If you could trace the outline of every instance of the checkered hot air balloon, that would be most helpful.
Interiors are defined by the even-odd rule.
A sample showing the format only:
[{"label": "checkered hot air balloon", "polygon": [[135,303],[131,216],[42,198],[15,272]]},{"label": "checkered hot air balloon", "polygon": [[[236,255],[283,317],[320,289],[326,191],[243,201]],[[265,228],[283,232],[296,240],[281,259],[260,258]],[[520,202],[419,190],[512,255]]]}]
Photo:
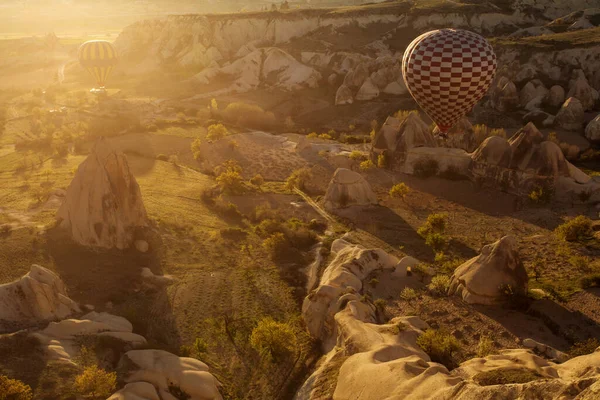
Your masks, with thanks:
[{"label": "checkered hot air balloon", "polygon": [[433,120],[444,134],[475,106],[488,90],[494,77],[497,65],[497,58],[491,46],[484,37],[470,31],[455,29],[442,29],[428,32],[416,38],[408,47],[403,57],[402,70],[406,85],[416,102]]},{"label": "checkered hot air balloon", "polygon": [[92,40],[82,44],[79,49],[79,58],[80,64],[96,79],[98,87],[104,88],[106,82],[117,62],[117,54],[111,43],[107,41],[97,40]]}]

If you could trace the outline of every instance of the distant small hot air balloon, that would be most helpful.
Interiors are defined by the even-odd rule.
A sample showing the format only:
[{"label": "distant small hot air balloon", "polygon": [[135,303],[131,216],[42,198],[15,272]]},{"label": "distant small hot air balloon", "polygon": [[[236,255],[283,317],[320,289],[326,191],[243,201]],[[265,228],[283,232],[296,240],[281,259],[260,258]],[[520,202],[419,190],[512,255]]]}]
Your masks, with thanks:
[{"label": "distant small hot air balloon", "polygon": [[478,101],[485,95],[490,86],[496,72],[497,58],[491,46],[484,37],[470,31],[455,29],[443,29],[428,32],[416,38],[408,47],[403,57],[402,68],[405,83],[411,94],[420,107],[430,116],[444,135],[454,125],[473,108]]},{"label": "distant small hot air balloon", "polygon": [[79,59],[80,63],[96,80],[98,87],[95,91],[105,92],[105,84],[113,69],[117,62],[117,53],[110,42],[101,40],[92,40],[82,44],[79,49]]}]

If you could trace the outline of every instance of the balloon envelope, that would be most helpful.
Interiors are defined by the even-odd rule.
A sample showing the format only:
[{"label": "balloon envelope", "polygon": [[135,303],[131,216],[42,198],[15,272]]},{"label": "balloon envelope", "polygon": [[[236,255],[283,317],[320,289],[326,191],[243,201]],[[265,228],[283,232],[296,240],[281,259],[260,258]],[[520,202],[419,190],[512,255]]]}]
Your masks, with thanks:
[{"label": "balloon envelope", "polygon": [[454,29],[443,29],[428,32],[418,37],[408,46],[402,61],[402,71],[406,85],[415,100],[437,125],[441,132],[445,133],[466,114],[470,112],[476,103],[486,94],[494,77],[497,65],[497,58],[491,46],[484,37],[470,31]]},{"label": "balloon envelope", "polygon": [[94,40],[83,43],[79,49],[79,60],[81,65],[96,79],[97,83],[100,87],[104,87],[109,76],[117,62],[117,54],[111,43],[107,41]]}]

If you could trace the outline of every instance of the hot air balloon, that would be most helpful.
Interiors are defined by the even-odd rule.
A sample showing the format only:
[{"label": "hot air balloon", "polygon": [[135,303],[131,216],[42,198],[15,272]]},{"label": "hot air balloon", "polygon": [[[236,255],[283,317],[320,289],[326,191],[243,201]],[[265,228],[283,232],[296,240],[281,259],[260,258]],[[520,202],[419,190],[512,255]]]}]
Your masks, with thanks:
[{"label": "hot air balloon", "polygon": [[94,92],[101,93],[105,93],[105,84],[113,69],[117,62],[117,54],[111,43],[107,41],[97,40],[94,40],[83,43],[79,49],[79,59],[80,63],[97,81],[98,88],[91,90]]},{"label": "hot air balloon", "polygon": [[437,125],[443,135],[464,116],[469,113],[478,101],[486,94],[493,80],[497,65],[497,58],[491,46],[484,37],[472,32],[458,29],[443,29],[428,32],[418,37],[408,46],[402,61],[402,71],[406,85],[415,100]]}]

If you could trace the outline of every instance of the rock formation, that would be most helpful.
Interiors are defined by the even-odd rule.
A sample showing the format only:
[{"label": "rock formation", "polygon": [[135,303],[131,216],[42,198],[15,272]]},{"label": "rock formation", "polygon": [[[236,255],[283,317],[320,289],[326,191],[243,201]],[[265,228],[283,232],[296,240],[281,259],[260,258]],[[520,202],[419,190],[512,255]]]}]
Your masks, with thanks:
[{"label": "rock formation", "polygon": [[341,85],[336,93],[335,104],[336,105],[352,104],[354,101],[352,90],[347,86],[345,85]]},{"label": "rock formation", "polygon": [[146,212],[139,187],[135,178],[131,172],[125,155],[112,149],[104,138],[97,141],[88,157],[79,167],[72,182],[68,187],[65,200],[58,212],[57,219],[59,227],[68,231],[75,242],[84,246],[124,249],[130,247],[135,240],[134,233],[137,228],[147,227],[148,223]]},{"label": "rock formation", "polygon": [[585,135],[587,139],[591,141],[596,143],[600,142],[600,114],[593,119],[587,126],[585,131]]},{"label": "rock formation", "polygon": [[[374,307],[361,299],[358,294],[362,287],[362,281],[372,270],[381,269],[403,275],[406,283],[406,271],[394,266],[396,260],[380,250],[365,250],[338,239],[331,248],[337,256],[324,273],[319,288],[305,299],[303,314],[312,336],[324,340],[324,349],[329,351],[323,358],[319,367],[298,391],[296,400],[318,399],[323,384],[330,384],[333,376],[333,400],[361,398],[367,400],[411,399],[432,400],[445,399],[450,400],[540,398],[556,400],[567,398],[595,399],[600,391],[600,348],[591,354],[574,358],[558,365],[543,358],[526,349],[501,350],[498,354],[466,361],[451,371],[441,364],[432,361],[417,343],[417,338],[430,327],[418,317],[397,317],[382,326],[374,323]],[[478,374],[503,370],[533,374],[540,379],[524,383],[514,383],[485,386],[477,383]],[[489,253],[489,260],[503,259],[521,271],[515,275],[520,276],[524,271],[518,261],[511,259],[512,251],[504,252],[510,239],[502,239],[505,243]],[[498,276],[492,269],[490,277],[493,279]]]},{"label": "rock formation", "polygon": [[331,210],[356,205],[363,206],[368,205],[377,204],[377,198],[369,184],[361,174],[344,168],[338,168],[335,172],[328,187],[327,191],[324,197],[324,205],[326,209]]},{"label": "rock formation", "polygon": [[561,107],[565,100],[565,91],[562,87],[558,85],[553,85],[550,89],[545,99],[545,103],[552,108],[556,108]]},{"label": "rock formation", "polygon": [[574,97],[569,97],[562,106],[557,115],[555,121],[558,126],[566,130],[571,130],[576,131],[582,128],[584,115],[584,108],[580,100]]},{"label": "rock formation", "polygon": [[500,137],[488,137],[472,155],[471,172],[475,178],[491,182],[495,185],[500,185],[504,190],[529,193],[533,186],[540,185],[539,181],[555,183],[562,178],[571,178],[578,182],[582,179],[577,175],[584,174],[569,163],[565,158],[560,148],[553,142],[544,141],[544,137],[537,129],[534,124],[529,123],[508,140]]},{"label": "rock formation", "polygon": [[[467,117],[465,116],[458,121],[447,133],[448,138],[445,141],[444,146],[452,148],[462,149],[468,152],[471,152],[475,150],[478,144],[475,137],[473,126]],[[435,126],[433,133],[434,136],[440,133],[438,126]]]},{"label": "rock formation", "polygon": [[411,112],[404,120],[400,120],[394,117],[388,117],[383,126],[376,135],[371,148],[371,159],[376,162],[379,155],[383,155],[387,158],[388,166],[393,169],[396,168],[403,168],[403,164],[406,154],[410,149],[418,147],[437,147],[429,127],[423,121],[416,112]]},{"label": "rock formation", "polygon": [[148,390],[149,386],[128,386],[138,382],[148,382],[156,389],[160,399],[174,398],[170,393],[170,386],[176,386],[189,395],[189,400],[221,400],[222,396],[219,392],[220,383],[209,371],[208,365],[194,358],[180,357],[162,350],[131,350],[124,355],[119,363],[121,369],[127,371],[124,381],[129,384],[124,390],[109,399],[114,400],[128,397],[118,397],[132,394],[140,390]]},{"label": "rock formation", "polygon": [[449,294],[461,296],[465,302],[473,304],[485,304],[490,305],[505,302],[508,296],[505,292],[509,288],[515,296],[527,294],[528,282],[528,275],[516,249],[516,240],[510,236],[506,236],[495,243],[483,247],[480,255],[468,261],[457,268],[451,279]]},{"label": "rock formation", "polygon": [[501,77],[490,91],[490,103],[491,107],[501,112],[511,111],[518,107],[520,100],[516,85],[505,77]]},{"label": "rock formation", "polygon": [[360,88],[356,96],[356,100],[362,101],[366,101],[374,99],[378,97],[380,93],[379,89],[373,82],[370,78],[367,78]]},{"label": "rock formation", "polygon": [[600,97],[598,91],[591,87],[583,72],[581,71],[579,76],[571,83],[569,93],[568,91],[567,97],[570,98],[570,97],[577,98],[581,103],[585,111],[593,109],[599,97]]},{"label": "rock formation", "polygon": [[11,283],[0,285],[0,328],[3,322],[8,322],[26,325],[33,324],[49,320],[61,319],[79,311],[78,305],[68,297],[66,286],[58,276],[49,270],[38,265],[33,265],[28,273],[18,280]]}]

